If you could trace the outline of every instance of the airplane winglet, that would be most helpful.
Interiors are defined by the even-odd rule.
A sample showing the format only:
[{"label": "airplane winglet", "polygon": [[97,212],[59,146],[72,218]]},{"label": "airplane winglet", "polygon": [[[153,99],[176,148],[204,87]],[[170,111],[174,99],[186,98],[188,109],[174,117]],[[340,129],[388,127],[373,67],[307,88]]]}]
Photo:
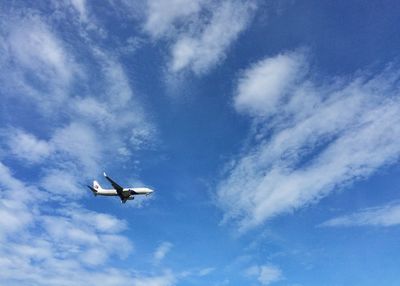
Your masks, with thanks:
[{"label": "airplane winglet", "polygon": [[104,177],[107,177],[106,173],[104,171],[103,173]]}]

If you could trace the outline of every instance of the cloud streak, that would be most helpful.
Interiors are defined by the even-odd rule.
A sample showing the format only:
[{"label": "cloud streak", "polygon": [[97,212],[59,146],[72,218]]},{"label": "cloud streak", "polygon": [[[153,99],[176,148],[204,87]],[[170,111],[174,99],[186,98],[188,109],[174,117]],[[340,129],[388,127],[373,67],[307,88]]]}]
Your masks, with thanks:
[{"label": "cloud streak", "polygon": [[369,226],[386,227],[398,225],[400,224],[400,202],[394,202],[381,206],[370,208],[364,209],[356,212],[352,214],[336,217],[323,222],[320,226],[325,227],[341,227],[364,226]]},{"label": "cloud streak", "polygon": [[[218,202],[225,211],[225,220],[233,220],[239,223],[241,231],[254,227],[279,214],[290,212],[315,202],[327,195],[335,189],[344,187],[348,184],[369,176],[381,168],[396,161],[400,154],[400,145],[397,139],[400,134],[400,101],[397,91],[400,76],[393,65],[371,76],[366,73],[354,77],[350,80],[339,79],[330,83],[316,83],[313,74],[309,72],[305,54],[300,51],[283,54],[262,60],[245,71],[239,81],[234,103],[238,111],[252,118],[254,127],[249,140],[252,145],[231,163],[226,178],[218,185]],[[278,69],[278,73],[269,78],[274,71]]]}]

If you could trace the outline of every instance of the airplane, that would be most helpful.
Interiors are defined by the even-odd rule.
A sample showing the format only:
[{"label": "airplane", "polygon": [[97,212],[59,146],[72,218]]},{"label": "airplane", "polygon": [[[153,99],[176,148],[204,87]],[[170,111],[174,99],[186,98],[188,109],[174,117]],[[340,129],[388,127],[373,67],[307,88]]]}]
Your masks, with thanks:
[{"label": "airplane", "polygon": [[103,189],[100,185],[95,179],[93,182],[93,186],[87,186],[93,193],[96,197],[97,195],[106,196],[119,196],[119,199],[120,197],[122,203],[126,203],[127,200],[133,200],[136,195],[144,195],[148,196],[154,192],[154,190],[145,187],[135,188],[123,188],[109,177],[108,177],[106,173],[104,172],[103,174],[106,179],[110,182],[113,188],[114,189]]}]

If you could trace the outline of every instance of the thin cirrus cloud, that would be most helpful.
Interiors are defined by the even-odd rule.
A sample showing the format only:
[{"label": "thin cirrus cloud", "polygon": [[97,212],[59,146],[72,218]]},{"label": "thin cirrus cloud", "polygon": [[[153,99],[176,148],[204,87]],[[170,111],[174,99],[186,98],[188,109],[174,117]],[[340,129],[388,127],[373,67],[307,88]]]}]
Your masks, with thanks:
[{"label": "thin cirrus cloud", "polygon": [[244,1],[228,0],[220,2],[214,1],[192,1],[182,0],[168,1],[148,0],[146,19],[144,25],[144,29],[153,39],[165,39],[171,44],[169,69],[173,72],[191,71],[197,75],[200,75],[205,73],[224,59],[229,48],[238,37],[242,31],[244,31],[249,24],[256,6],[254,1],[246,2]]},{"label": "thin cirrus cloud", "polygon": [[11,15],[2,15],[0,35],[0,39],[2,40],[0,60],[2,73],[0,75],[0,80],[2,84],[2,89],[6,97],[17,98],[21,97],[28,98],[38,106],[39,106],[41,111],[49,114],[53,111],[55,107],[61,106],[68,96],[68,89],[75,79],[80,77],[79,67],[73,57],[66,50],[62,42],[39,17],[32,15],[21,17],[10,14]]},{"label": "thin cirrus cloud", "polygon": [[159,245],[154,253],[153,257],[155,262],[156,263],[160,263],[165,257],[171,249],[173,246],[173,244],[169,242],[164,242]]},{"label": "thin cirrus cloud", "polygon": [[246,269],[246,275],[250,277],[255,277],[259,281],[261,285],[269,285],[273,283],[277,282],[283,279],[284,277],[280,268],[274,265],[268,264],[264,264],[266,265],[254,265]]},{"label": "thin cirrus cloud", "polygon": [[169,33],[174,32],[175,28],[175,24],[184,18],[196,15],[208,1],[200,0],[173,0],[168,2],[160,0],[147,0],[147,15],[146,20],[144,24],[144,29],[151,37],[155,39],[160,38],[165,36]]},{"label": "thin cirrus cloud", "polygon": [[400,135],[400,99],[397,91],[400,77],[393,64],[372,75],[365,72],[347,79],[339,78],[329,83],[318,83],[308,67],[307,54],[303,51],[294,51],[264,59],[245,70],[239,79],[233,102],[237,111],[252,118],[254,127],[250,135],[251,147],[243,152],[229,164],[226,176],[219,184],[217,194],[219,204],[225,212],[224,221],[237,221],[242,231],[259,225],[277,215],[290,212],[317,201],[331,192],[361,178],[365,178],[399,158],[400,146],[397,139]]},{"label": "thin cirrus cloud", "polygon": [[385,205],[371,208],[364,209],[356,212],[352,214],[341,216],[327,220],[318,226],[325,227],[340,227],[363,226],[369,226],[386,227],[398,225],[400,224],[400,202],[394,202]]},{"label": "thin cirrus cloud", "polygon": [[86,0],[70,0],[70,2],[71,4],[78,13],[80,18],[82,21],[86,21],[88,16],[87,13],[88,15],[86,4]]}]

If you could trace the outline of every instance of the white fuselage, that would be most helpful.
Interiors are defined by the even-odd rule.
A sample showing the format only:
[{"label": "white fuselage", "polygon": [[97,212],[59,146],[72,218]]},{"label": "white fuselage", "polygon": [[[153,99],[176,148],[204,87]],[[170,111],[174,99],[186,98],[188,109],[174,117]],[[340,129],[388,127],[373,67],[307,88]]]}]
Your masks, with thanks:
[{"label": "white fuselage", "polygon": [[103,189],[97,181],[93,181],[93,186],[88,186],[95,196],[99,195],[104,196],[118,196],[121,200],[122,203],[124,203],[128,200],[133,200],[135,196],[140,195],[148,195],[153,193],[153,190],[149,188],[145,187],[131,188],[124,188],[114,181],[104,173],[105,178],[110,182],[113,187],[113,189]]},{"label": "white fuselage", "polygon": [[[140,188],[125,188],[123,189],[123,193],[128,193],[126,194],[132,193],[132,195],[148,195],[154,192],[150,189],[148,188],[142,187]],[[98,195],[109,196],[118,196],[118,194],[116,190],[114,189],[106,189],[100,188],[102,189],[98,189],[96,194]]]}]

